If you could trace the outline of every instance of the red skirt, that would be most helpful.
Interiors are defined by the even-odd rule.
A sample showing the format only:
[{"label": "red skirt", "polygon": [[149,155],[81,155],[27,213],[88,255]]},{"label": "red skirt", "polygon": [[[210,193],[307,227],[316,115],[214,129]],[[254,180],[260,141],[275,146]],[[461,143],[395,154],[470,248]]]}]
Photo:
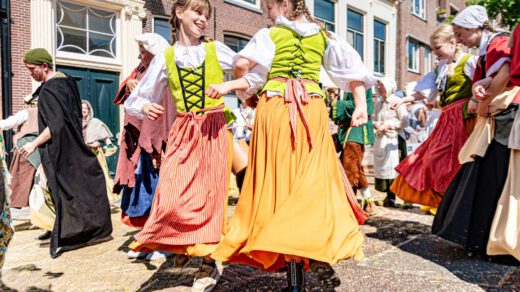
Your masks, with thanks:
[{"label": "red skirt", "polygon": [[[403,160],[396,168],[399,176],[390,189],[402,199],[406,201],[436,207],[440,201],[443,194],[461,166],[458,160],[458,154],[468,137],[468,133],[463,116],[463,112],[462,108],[464,104],[469,99],[464,99],[455,102],[443,108],[443,111],[435,128],[427,140],[410,155]],[[416,191],[412,194],[400,185],[404,183]],[[438,198],[425,198],[432,195],[438,196]],[[426,197],[417,197],[417,194],[424,194]]]},{"label": "red skirt", "polygon": [[[135,236],[135,241],[129,247],[136,251],[162,250],[177,253],[183,253],[193,256],[202,256],[210,254],[223,235],[227,202],[227,196],[230,168],[229,162],[231,145],[226,127],[226,119],[221,107],[205,109],[198,112],[178,113],[169,136],[166,152],[160,172],[158,184],[152,205],[149,217],[142,231]],[[196,114],[204,112],[202,116]]]}]

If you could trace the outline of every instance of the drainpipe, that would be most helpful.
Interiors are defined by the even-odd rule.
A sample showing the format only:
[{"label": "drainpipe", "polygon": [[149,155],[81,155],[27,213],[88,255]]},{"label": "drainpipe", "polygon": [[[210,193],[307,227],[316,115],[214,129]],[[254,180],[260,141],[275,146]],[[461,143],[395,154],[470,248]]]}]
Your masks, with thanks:
[{"label": "drainpipe", "polygon": [[[12,74],[11,67],[12,69],[11,58],[11,28],[10,5],[10,0],[1,0],[1,7],[0,11],[1,21],[1,27],[0,31],[1,41],[0,45],[1,47],[1,74],[2,78],[1,82],[2,86],[2,116],[4,119],[12,115]],[[12,142],[12,131],[4,131],[4,141],[7,154],[6,158],[7,162],[10,166]]]},{"label": "drainpipe", "polygon": [[213,14],[214,30],[213,29],[214,34],[213,38],[216,42],[217,38],[217,20],[216,22],[217,16],[217,12],[216,7],[213,7]]}]

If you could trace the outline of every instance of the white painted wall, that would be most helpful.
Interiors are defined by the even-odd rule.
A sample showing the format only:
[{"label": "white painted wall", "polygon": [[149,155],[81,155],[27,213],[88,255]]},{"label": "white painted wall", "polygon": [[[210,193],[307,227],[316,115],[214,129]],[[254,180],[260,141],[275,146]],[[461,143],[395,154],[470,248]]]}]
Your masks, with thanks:
[{"label": "white painted wall", "polygon": [[[374,34],[374,18],[385,23],[386,23],[385,64],[386,75],[395,79],[396,75],[396,49],[397,27],[397,8],[392,3],[395,1],[373,0],[338,0],[335,7],[336,25],[336,33],[346,40],[347,32],[347,8],[350,8],[364,15],[364,62],[372,71],[374,68],[374,50],[373,46]],[[314,0],[305,0],[310,11],[314,16]]]}]

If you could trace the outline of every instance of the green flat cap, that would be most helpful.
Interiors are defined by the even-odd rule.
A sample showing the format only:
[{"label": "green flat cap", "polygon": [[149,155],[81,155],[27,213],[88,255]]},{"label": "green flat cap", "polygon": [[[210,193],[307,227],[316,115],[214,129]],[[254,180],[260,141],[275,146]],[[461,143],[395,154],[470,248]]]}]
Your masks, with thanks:
[{"label": "green flat cap", "polygon": [[29,51],[25,54],[23,59],[24,63],[34,64],[39,65],[43,64],[47,64],[51,67],[53,65],[53,61],[52,57],[45,48],[36,48]]}]

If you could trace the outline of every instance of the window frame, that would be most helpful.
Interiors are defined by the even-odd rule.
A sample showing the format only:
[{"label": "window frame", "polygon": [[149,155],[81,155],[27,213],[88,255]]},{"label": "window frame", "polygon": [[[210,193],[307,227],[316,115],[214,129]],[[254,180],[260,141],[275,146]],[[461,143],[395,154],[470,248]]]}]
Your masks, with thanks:
[{"label": "window frame", "polygon": [[[55,35],[55,40],[53,40],[53,45],[56,54],[56,58],[59,58],[75,60],[79,59],[83,61],[89,62],[102,63],[114,65],[121,65],[122,56],[121,55],[121,40],[120,36],[121,28],[121,16],[119,11],[115,11],[104,8],[87,5],[83,3],[77,3],[64,0],[57,0],[55,3],[55,14],[53,18],[53,27]],[[87,9],[86,22],[86,27],[85,29],[68,26],[62,26],[60,27],[70,28],[76,30],[87,31],[87,54],[63,51],[59,50],[58,35],[60,34],[58,20],[58,15],[57,11],[59,8],[60,3],[62,3],[85,7]],[[112,58],[92,55],[88,54],[88,41],[89,43],[88,33],[91,32],[99,34],[108,35],[108,34],[89,30],[88,10],[92,9],[100,10],[114,15],[114,25],[115,58]]]},{"label": "window frame", "polygon": [[[166,16],[162,15],[152,15],[152,32],[154,33],[158,33],[155,30],[155,23],[156,19],[164,20],[168,22],[169,25],[169,22],[170,18]],[[166,40],[171,44],[171,41],[167,39]],[[170,39],[171,37],[171,27],[170,29]]]},{"label": "window frame", "polygon": [[432,63],[433,59],[432,57],[432,53],[431,49],[427,46],[424,46],[424,54],[423,58],[424,62],[423,66],[424,74],[426,74],[432,71],[433,69]]},{"label": "window frame", "polygon": [[[421,43],[418,41],[414,39],[410,38],[408,38],[407,49],[407,56],[408,60],[407,65],[407,70],[410,72],[420,74],[420,51]],[[414,43],[414,51],[412,54],[412,62],[413,68],[410,68],[410,45]],[[415,63],[417,65],[413,66]]]},{"label": "window frame", "polygon": [[[388,24],[378,19],[374,19],[374,24],[373,22],[374,30],[374,72],[384,75],[385,75],[386,67],[386,46],[387,30],[387,26]],[[379,39],[381,38],[376,37],[375,30],[376,23],[381,23],[384,27],[384,39]],[[376,59],[378,62],[379,66],[376,67]],[[383,45],[382,55],[381,53],[381,45]],[[381,72],[378,70],[382,68]],[[377,46],[377,50],[376,52],[376,48]]]},{"label": "window frame", "polygon": [[[426,14],[427,16],[426,9],[426,0],[416,0],[412,0],[412,5],[411,10],[412,14],[424,20],[426,20]],[[416,11],[416,5],[414,4],[418,1],[419,1],[419,11]]]},{"label": "window frame", "polygon": [[[353,33],[354,37],[353,41],[355,42],[352,44],[349,43],[360,56],[363,61],[365,60],[365,50],[366,52],[365,43],[365,14],[357,10],[347,7],[347,41],[348,43],[348,36],[349,32]],[[356,29],[349,28],[348,21],[348,15],[349,11],[360,15],[361,17],[362,31],[354,30]],[[359,34],[362,38],[362,51],[361,53],[357,51],[357,37]]]},{"label": "window frame", "polygon": [[[337,2],[332,0],[322,0],[320,1],[324,1],[332,3],[334,8],[333,17],[334,15],[334,21],[327,20],[320,17],[316,16],[316,9],[314,9],[314,18],[319,21],[323,22],[326,30],[334,32],[336,32],[336,13],[337,9],[336,7]],[[327,25],[333,25],[331,26],[335,29],[332,30],[331,31]],[[314,0],[314,4],[316,1],[317,0]]]},{"label": "window frame", "polygon": [[251,11],[259,14],[263,14],[263,12],[261,6],[261,0],[254,0],[254,3],[244,0],[224,0],[224,3],[226,3],[240,7]]},{"label": "window frame", "polygon": [[[229,32],[224,32],[223,35],[223,42],[225,45],[229,47],[226,43],[225,40],[226,37],[231,37],[243,40],[247,40],[248,43],[249,41],[253,38],[245,35],[242,35],[237,33]],[[242,48],[238,50],[241,51],[239,50],[244,49]],[[237,51],[236,53],[238,53]],[[245,48],[245,45],[244,46]]]},{"label": "window frame", "polygon": [[[230,47],[226,44],[225,39],[227,37],[233,37],[238,39],[247,40],[248,42],[253,38],[248,36],[239,34],[238,33],[228,32],[224,32],[223,35],[223,42],[226,46]],[[229,81],[234,79],[234,77],[233,72],[228,70],[229,71],[224,71],[224,81]],[[231,92],[228,95],[236,96],[235,92]],[[241,50],[240,48],[239,52]]]}]

